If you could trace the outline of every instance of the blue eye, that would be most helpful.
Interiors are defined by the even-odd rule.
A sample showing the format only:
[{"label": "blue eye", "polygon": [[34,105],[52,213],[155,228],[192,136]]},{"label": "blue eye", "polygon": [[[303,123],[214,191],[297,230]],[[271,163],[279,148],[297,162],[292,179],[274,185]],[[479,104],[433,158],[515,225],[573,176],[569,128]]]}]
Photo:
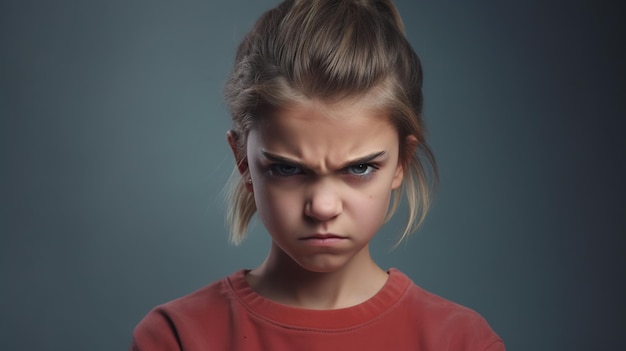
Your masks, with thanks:
[{"label": "blue eye", "polygon": [[356,176],[365,177],[369,175],[377,169],[379,169],[375,166],[370,164],[359,164],[351,166],[350,166],[346,168],[346,171],[351,174]]},{"label": "blue eye", "polygon": [[297,166],[286,164],[274,164],[270,166],[269,170],[272,175],[280,176],[282,177],[286,177],[296,175],[302,173],[302,170]]}]

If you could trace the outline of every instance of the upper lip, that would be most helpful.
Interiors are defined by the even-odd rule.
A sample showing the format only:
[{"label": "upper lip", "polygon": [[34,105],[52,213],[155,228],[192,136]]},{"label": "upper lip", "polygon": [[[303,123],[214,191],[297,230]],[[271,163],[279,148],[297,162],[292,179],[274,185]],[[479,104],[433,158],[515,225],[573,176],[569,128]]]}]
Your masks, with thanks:
[{"label": "upper lip", "polygon": [[336,238],[343,239],[347,237],[330,233],[318,233],[304,237],[301,238],[301,240],[312,239],[321,239]]}]

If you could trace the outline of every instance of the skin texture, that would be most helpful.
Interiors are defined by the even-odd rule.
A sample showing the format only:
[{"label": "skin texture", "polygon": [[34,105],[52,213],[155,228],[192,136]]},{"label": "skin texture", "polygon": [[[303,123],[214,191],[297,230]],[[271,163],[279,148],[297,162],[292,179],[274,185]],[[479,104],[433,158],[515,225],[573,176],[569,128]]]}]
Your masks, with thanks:
[{"label": "skin texture", "polygon": [[[384,113],[369,106],[363,101],[343,102],[331,105],[310,101],[276,111],[248,133],[245,162],[239,166],[241,171],[249,170],[252,182],[247,188],[253,192],[259,216],[272,238],[271,249],[265,262],[248,274],[248,281],[261,295],[281,303],[315,309],[341,308],[360,303],[374,295],[385,283],[387,275],[370,257],[369,243],[384,222],[392,190],[400,186],[403,178],[403,169],[399,157],[399,142],[397,132]],[[236,157],[235,135],[229,132],[228,138]]]}]

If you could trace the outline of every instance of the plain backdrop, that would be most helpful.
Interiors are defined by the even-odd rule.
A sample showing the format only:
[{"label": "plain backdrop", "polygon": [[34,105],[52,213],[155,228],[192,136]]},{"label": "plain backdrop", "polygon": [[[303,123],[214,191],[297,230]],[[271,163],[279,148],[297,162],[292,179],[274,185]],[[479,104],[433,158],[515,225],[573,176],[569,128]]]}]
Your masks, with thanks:
[{"label": "plain backdrop", "polygon": [[[248,240],[240,248],[228,245],[221,192],[234,164],[224,136],[231,123],[221,97],[223,84],[231,66],[236,45],[260,14],[277,3],[269,0],[206,1],[74,1],[11,0],[0,3],[0,232],[0,350],[127,350],[134,325],[154,306],[187,293],[242,268],[252,268],[263,260],[269,243],[261,224],[254,224]],[[397,1],[411,42],[422,59],[425,76],[425,114],[442,181],[426,225],[405,244],[389,252],[405,221],[402,210],[374,239],[373,254],[382,267],[398,267],[425,289],[479,311],[504,340],[509,350],[585,350],[618,349],[626,343],[626,191],[624,183],[626,97],[623,8],[605,1]]]}]

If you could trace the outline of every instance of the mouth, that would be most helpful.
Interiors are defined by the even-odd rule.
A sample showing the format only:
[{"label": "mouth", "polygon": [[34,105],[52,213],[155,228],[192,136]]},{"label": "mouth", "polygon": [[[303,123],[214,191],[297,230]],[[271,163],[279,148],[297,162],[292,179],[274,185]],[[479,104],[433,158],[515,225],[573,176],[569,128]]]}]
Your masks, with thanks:
[{"label": "mouth", "polygon": [[311,245],[318,246],[330,246],[335,245],[348,240],[347,237],[335,234],[315,234],[308,236],[298,239]]},{"label": "mouth", "polygon": [[330,233],[326,234],[322,234],[318,233],[319,234],[315,234],[308,236],[300,238],[300,240],[319,239],[317,240],[328,239],[346,239],[346,237],[339,235]]}]

